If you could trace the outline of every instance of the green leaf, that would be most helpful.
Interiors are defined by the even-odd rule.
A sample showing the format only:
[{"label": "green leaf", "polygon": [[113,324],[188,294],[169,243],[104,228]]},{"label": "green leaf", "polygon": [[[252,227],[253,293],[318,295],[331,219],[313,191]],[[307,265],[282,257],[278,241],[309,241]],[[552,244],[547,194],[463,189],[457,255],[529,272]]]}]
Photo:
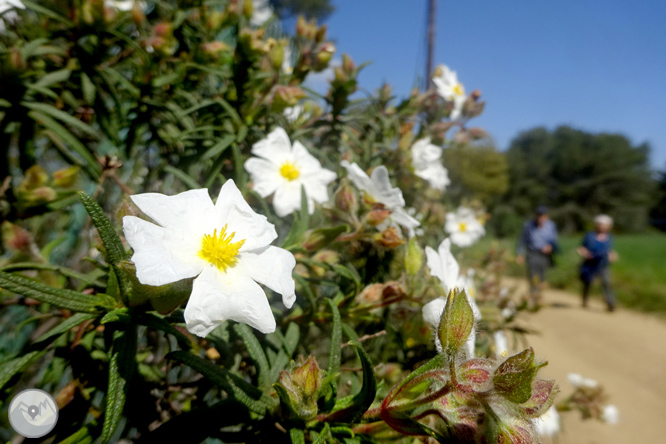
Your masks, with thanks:
[{"label": "green leaf", "polygon": [[444,351],[450,359],[454,359],[467,340],[474,326],[474,316],[473,311],[467,299],[465,291],[458,292],[454,291],[447,299],[447,303],[441,318],[438,329],[438,334]]},{"label": "green leaf", "polygon": [[73,26],[73,23],[71,21],[57,13],[45,7],[40,5],[39,3],[28,0],[22,0],[23,5],[28,9],[44,15],[62,23],[69,27]]},{"label": "green leaf", "polygon": [[305,435],[303,430],[301,429],[291,428],[289,432],[290,433],[290,437],[292,444],[305,444]]},{"label": "green leaf", "polygon": [[89,429],[87,427],[83,427],[68,437],[58,443],[59,444],[90,444],[93,442],[93,438],[90,435]]},{"label": "green leaf", "polygon": [[183,351],[176,351],[168,354],[166,358],[178,361],[192,368],[205,376],[226,391],[228,395],[247,407],[249,410],[262,416],[266,414],[268,409],[271,409],[277,405],[277,401],[256,387],[250,384],[241,377],[217,366],[211,362],[191,353]]},{"label": "green leaf", "polygon": [[107,253],[107,259],[111,265],[117,265],[120,261],[130,258],[125,249],[113,225],[102,209],[92,197],[83,192],[79,192],[79,196],[86,210],[90,216],[94,224],[98,231]]},{"label": "green leaf", "polygon": [[304,186],[301,186],[301,208],[298,217],[294,214],[294,221],[290,231],[282,244],[282,248],[288,249],[298,245],[302,242],[304,235],[309,226],[309,216],[307,195]]},{"label": "green leaf", "polygon": [[353,422],[357,420],[366,412],[373,402],[375,398],[377,390],[376,380],[372,364],[367,354],[360,343],[356,341],[350,341],[349,344],[355,348],[359,356],[361,362],[363,374],[363,384],[360,391],[355,395],[343,398],[337,401],[333,412],[327,416],[327,421],[344,422]]},{"label": "green leaf", "polygon": [[326,247],[332,242],[341,234],[349,230],[349,226],[345,225],[340,225],[332,228],[322,228],[311,231],[306,237],[303,246],[308,252],[313,252]]},{"label": "green leaf", "polygon": [[[69,79],[72,71],[68,69],[63,69],[56,71],[52,72],[41,77],[38,81],[33,84],[27,84],[28,88],[47,88],[55,84],[61,83]],[[25,106],[25,102],[21,104]]]},{"label": "green leaf", "polygon": [[24,277],[7,273],[0,271],[0,287],[11,292],[28,297],[63,308],[78,312],[97,313],[102,309],[107,309],[113,307],[114,303],[111,299],[106,296],[85,294],[65,289],[58,289]]},{"label": "green leaf", "polygon": [[164,166],[165,171],[172,174],[179,179],[186,185],[192,189],[199,189],[203,187],[193,178],[186,173],[181,170],[170,165]]},{"label": "green leaf", "polygon": [[73,116],[61,110],[60,110],[49,104],[45,103],[22,102],[22,105],[32,110],[49,116],[83,132],[93,137],[97,138],[99,133],[89,125]]},{"label": "green leaf", "polygon": [[342,328],[342,324],[340,314],[337,305],[330,299],[325,299],[331,308],[333,321],[332,327],[331,340],[328,365],[327,374],[331,375],[339,373],[341,358]]},{"label": "green leaf", "polygon": [[16,374],[22,372],[34,361],[45,353],[45,351],[32,351],[20,357],[3,362],[0,366],[0,389]]},{"label": "green leaf", "polygon": [[89,76],[84,73],[81,73],[81,85],[84,99],[88,105],[92,105],[94,104],[96,93],[96,88]]},{"label": "green leaf", "polygon": [[107,443],[113,436],[120,422],[127,398],[127,394],[129,390],[129,384],[136,367],[137,332],[136,325],[131,325],[127,330],[114,332],[114,337],[110,354],[109,371],[109,376],[105,414],[101,440],[103,443]]},{"label": "green leaf", "polygon": [[144,325],[154,330],[158,330],[170,335],[174,336],[180,346],[184,349],[188,350],[192,348],[192,341],[174,326],[162,317],[160,317],[151,313],[142,313],[137,321],[142,325]]},{"label": "green leaf", "polygon": [[97,316],[96,314],[84,313],[76,313],[59,324],[58,325],[42,335],[34,343],[39,343],[44,341],[55,336],[58,336],[62,334],[67,332],[73,328],[88,320],[93,319]]},{"label": "green leaf", "polygon": [[[73,162],[83,167],[90,176],[96,180],[101,176],[101,167],[98,161],[84,145],[65,127],[49,116],[37,111],[30,111],[28,115],[49,131],[45,133],[61,151],[65,155]],[[72,157],[72,152],[62,150],[68,145],[80,159],[76,157]]]},{"label": "green leaf", "polygon": [[228,134],[212,146],[205,151],[202,155],[199,160],[202,161],[218,157],[233,143],[235,139],[235,135],[231,134]]},{"label": "green leaf", "polygon": [[510,357],[497,368],[494,375],[493,380],[495,388],[500,394],[510,401],[517,403],[523,403],[529,400],[532,394],[532,383],[538,370],[546,364],[535,364],[533,348],[530,348]]},{"label": "green leaf", "polygon": [[273,381],[270,380],[270,367],[265,353],[256,337],[250,327],[242,323],[238,323],[234,325],[234,329],[236,332],[243,340],[250,356],[254,362],[257,369],[259,386],[266,388],[270,386]]},{"label": "green leaf", "polygon": [[124,324],[128,324],[131,320],[131,316],[127,307],[122,307],[114,310],[110,311],[103,316],[100,322],[100,324],[104,325],[110,323],[119,322]]}]

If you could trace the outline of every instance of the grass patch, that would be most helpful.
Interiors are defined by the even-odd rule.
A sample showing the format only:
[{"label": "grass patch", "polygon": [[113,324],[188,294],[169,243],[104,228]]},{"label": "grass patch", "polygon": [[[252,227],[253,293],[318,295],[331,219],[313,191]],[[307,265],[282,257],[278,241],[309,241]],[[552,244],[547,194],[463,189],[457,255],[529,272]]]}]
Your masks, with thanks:
[{"label": "grass patch", "polygon": [[[611,281],[618,300],[623,306],[647,312],[666,314],[666,235],[661,233],[614,235],[614,247],[620,257],[619,261],[611,265]],[[581,284],[578,276],[581,259],[576,252],[583,236],[565,236],[560,239],[561,253],[557,257],[557,266],[549,271],[548,280],[551,286],[567,290],[578,294],[581,290]],[[462,253],[463,263],[469,266],[478,265],[490,247],[507,249],[508,256],[513,257],[516,241],[512,239],[485,239]],[[522,267],[512,264],[507,268],[510,275],[522,277],[526,274]],[[601,297],[601,282],[595,281],[592,290],[592,297]]]}]

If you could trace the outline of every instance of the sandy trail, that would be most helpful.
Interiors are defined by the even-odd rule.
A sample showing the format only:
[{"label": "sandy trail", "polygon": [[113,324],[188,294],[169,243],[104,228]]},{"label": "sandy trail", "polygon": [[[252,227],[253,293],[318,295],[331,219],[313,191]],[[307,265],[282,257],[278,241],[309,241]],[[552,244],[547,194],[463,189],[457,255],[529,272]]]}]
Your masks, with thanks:
[{"label": "sandy trail", "polygon": [[528,339],[539,358],[548,360],[550,364],[541,371],[543,376],[556,379],[560,385],[563,395],[569,395],[573,390],[567,379],[567,373],[577,373],[597,380],[604,386],[610,397],[609,401],[617,406],[620,412],[620,422],[615,425],[608,425],[595,420],[582,421],[578,412],[566,412],[562,415],[564,431],[556,442],[568,444],[593,444],[666,443],[666,322],[651,317],[647,315],[620,308],[613,313],[608,313],[601,299],[593,299],[588,309],[581,308],[579,296],[562,291],[549,289],[544,292],[544,303],[546,307],[529,318],[529,324],[540,331],[541,335],[531,335]]}]

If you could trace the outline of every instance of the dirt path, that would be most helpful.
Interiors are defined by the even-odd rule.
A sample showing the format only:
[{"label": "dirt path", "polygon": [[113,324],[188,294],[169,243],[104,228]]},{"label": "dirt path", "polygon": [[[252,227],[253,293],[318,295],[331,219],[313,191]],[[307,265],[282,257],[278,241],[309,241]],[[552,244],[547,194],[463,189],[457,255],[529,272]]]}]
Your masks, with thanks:
[{"label": "dirt path", "polygon": [[546,307],[530,318],[529,324],[543,333],[539,336],[531,336],[529,340],[539,358],[549,360],[549,365],[542,370],[545,377],[557,379],[565,396],[573,391],[567,379],[567,373],[577,373],[597,380],[605,387],[612,403],[618,407],[620,414],[619,424],[609,425],[593,420],[582,421],[577,412],[566,412],[563,416],[564,431],[556,442],[562,444],[603,444],[666,443],[666,322],[635,312],[620,308],[613,313],[608,313],[600,299],[593,299],[587,311],[580,307],[580,298],[570,293],[549,289],[543,294]]}]

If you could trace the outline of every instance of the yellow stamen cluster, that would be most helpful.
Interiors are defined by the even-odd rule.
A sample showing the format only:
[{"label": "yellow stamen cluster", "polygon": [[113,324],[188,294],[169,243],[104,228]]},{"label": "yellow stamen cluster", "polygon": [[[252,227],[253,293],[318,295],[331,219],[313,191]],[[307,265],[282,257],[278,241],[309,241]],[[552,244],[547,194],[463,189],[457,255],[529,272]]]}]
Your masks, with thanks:
[{"label": "yellow stamen cluster", "polygon": [[464,96],[464,94],[465,94],[463,85],[460,83],[458,83],[452,88],[455,95],[458,96]]},{"label": "yellow stamen cluster", "polygon": [[297,179],[300,175],[300,171],[298,167],[294,163],[290,162],[284,162],[280,168],[280,174],[285,178],[290,181]]},{"label": "yellow stamen cluster", "polygon": [[235,235],[235,231],[227,235],[227,224],[221,230],[218,237],[216,228],[212,235],[207,234],[203,236],[202,245],[199,256],[215,266],[222,271],[226,270],[229,267],[235,265],[240,248],[244,245],[245,240],[241,240],[237,242],[232,242]]},{"label": "yellow stamen cluster", "polygon": [[466,232],[467,230],[467,224],[464,222],[460,222],[459,225],[459,231],[462,232]]}]

